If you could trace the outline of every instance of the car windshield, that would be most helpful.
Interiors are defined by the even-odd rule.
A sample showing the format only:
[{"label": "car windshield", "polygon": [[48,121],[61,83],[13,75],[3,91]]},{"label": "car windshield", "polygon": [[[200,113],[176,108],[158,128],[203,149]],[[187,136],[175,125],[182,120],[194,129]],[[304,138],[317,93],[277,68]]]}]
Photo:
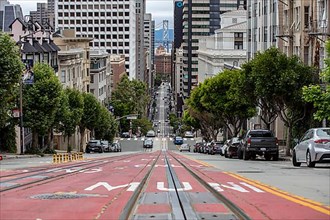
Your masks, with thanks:
[{"label": "car windshield", "polygon": [[152,144],[152,140],[145,140],[145,144]]},{"label": "car windshield", "polygon": [[273,137],[273,136],[272,132],[268,131],[251,131],[249,134],[250,137]]},{"label": "car windshield", "polygon": [[318,129],[317,131],[317,135],[320,137],[326,137],[330,138],[330,129]]},{"label": "car windshield", "polygon": [[182,137],[176,137],[176,140],[182,140]]},{"label": "car windshield", "polygon": [[93,144],[97,144],[99,142],[96,140],[92,141],[89,141],[89,143]]}]

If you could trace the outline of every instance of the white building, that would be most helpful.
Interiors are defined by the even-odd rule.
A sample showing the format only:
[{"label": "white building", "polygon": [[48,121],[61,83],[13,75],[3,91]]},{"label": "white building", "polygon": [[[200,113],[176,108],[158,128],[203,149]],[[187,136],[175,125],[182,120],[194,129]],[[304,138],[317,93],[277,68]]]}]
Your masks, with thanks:
[{"label": "white building", "polygon": [[92,49],[103,50],[111,54],[124,54],[126,70],[128,71],[130,79],[136,79],[136,54],[137,56],[136,39],[137,30],[136,25],[136,0],[116,1],[109,0],[97,1],[70,1],[56,0],[55,5],[56,27],[62,29],[75,29],[78,37],[85,37],[94,38],[93,42],[89,43]]},{"label": "white building", "polygon": [[203,82],[206,78],[212,77],[212,76],[221,72],[226,68],[228,69],[237,68],[246,61],[246,27],[247,29],[246,20],[246,10],[242,9],[226,12],[221,15],[221,29],[216,30],[214,35],[206,37],[199,39],[198,62],[198,81],[199,83]]},{"label": "white building", "polygon": [[90,60],[91,58],[90,67],[90,93],[92,93],[102,104],[106,104],[106,102],[110,99],[111,91],[111,63],[110,54],[103,50],[91,50],[90,53]]}]

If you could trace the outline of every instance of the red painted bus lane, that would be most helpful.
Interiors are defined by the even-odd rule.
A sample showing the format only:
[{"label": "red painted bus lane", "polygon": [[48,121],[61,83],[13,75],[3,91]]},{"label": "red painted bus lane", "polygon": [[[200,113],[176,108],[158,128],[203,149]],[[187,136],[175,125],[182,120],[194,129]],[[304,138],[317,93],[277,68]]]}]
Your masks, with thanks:
[{"label": "red painted bus lane", "polygon": [[176,154],[176,157],[180,159],[186,165],[211,186],[239,207],[253,219],[277,219],[298,220],[306,219],[310,220],[314,219],[323,220],[330,220],[330,209],[326,207],[303,198],[292,195],[276,189],[273,187],[262,184],[235,174],[223,172],[212,167],[201,166],[197,161],[191,160],[181,155]]},{"label": "red painted bus lane", "polygon": [[[140,155],[132,161],[128,160],[123,160],[102,165],[102,172],[88,173],[78,173],[45,183],[9,191],[1,193],[0,207],[1,207],[0,219],[91,219],[100,218],[106,213],[113,219],[119,219],[119,216],[125,205],[129,200],[134,191],[148,171],[148,167],[133,168],[135,161],[145,159],[146,155]],[[148,157],[145,163],[148,164],[152,163],[152,158]],[[124,171],[117,167],[127,167]]]}]

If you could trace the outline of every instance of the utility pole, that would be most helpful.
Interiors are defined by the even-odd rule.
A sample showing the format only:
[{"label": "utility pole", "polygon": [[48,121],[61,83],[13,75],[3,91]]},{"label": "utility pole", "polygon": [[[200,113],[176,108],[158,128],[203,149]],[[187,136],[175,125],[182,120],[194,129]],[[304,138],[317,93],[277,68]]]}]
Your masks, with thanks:
[{"label": "utility pole", "polygon": [[23,88],[23,79],[20,79],[20,104],[19,108],[20,106],[20,112],[19,110],[20,114],[20,153],[23,154],[24,154],[24,147],[25,145],[24,140],[25,136],[24,134],[23,117],[23,90],[22,92]]}]

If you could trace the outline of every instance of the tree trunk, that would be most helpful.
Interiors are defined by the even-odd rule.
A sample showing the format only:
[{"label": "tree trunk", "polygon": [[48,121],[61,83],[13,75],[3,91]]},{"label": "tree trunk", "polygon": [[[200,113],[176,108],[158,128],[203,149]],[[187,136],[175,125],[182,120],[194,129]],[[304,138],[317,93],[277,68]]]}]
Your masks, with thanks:
[{"label": "tree trunk", "polygon": [[82,152],[83,152],[83,145],[85,134],[85,129],[84,128],[80,128],[80,147],[79,151]]},{"label": "tree trunk", "polygon": [[286,148],[285,155],[287,156],[291,156],[291,144],[292,130],[293,130],[292,125],[289,125],[288,127],[288,131],[286,143]]},{"label": "tree trunk", "polygon": [[38,133],[36,131],[32,131],[32,148],[37,149],[38,147]]}]

